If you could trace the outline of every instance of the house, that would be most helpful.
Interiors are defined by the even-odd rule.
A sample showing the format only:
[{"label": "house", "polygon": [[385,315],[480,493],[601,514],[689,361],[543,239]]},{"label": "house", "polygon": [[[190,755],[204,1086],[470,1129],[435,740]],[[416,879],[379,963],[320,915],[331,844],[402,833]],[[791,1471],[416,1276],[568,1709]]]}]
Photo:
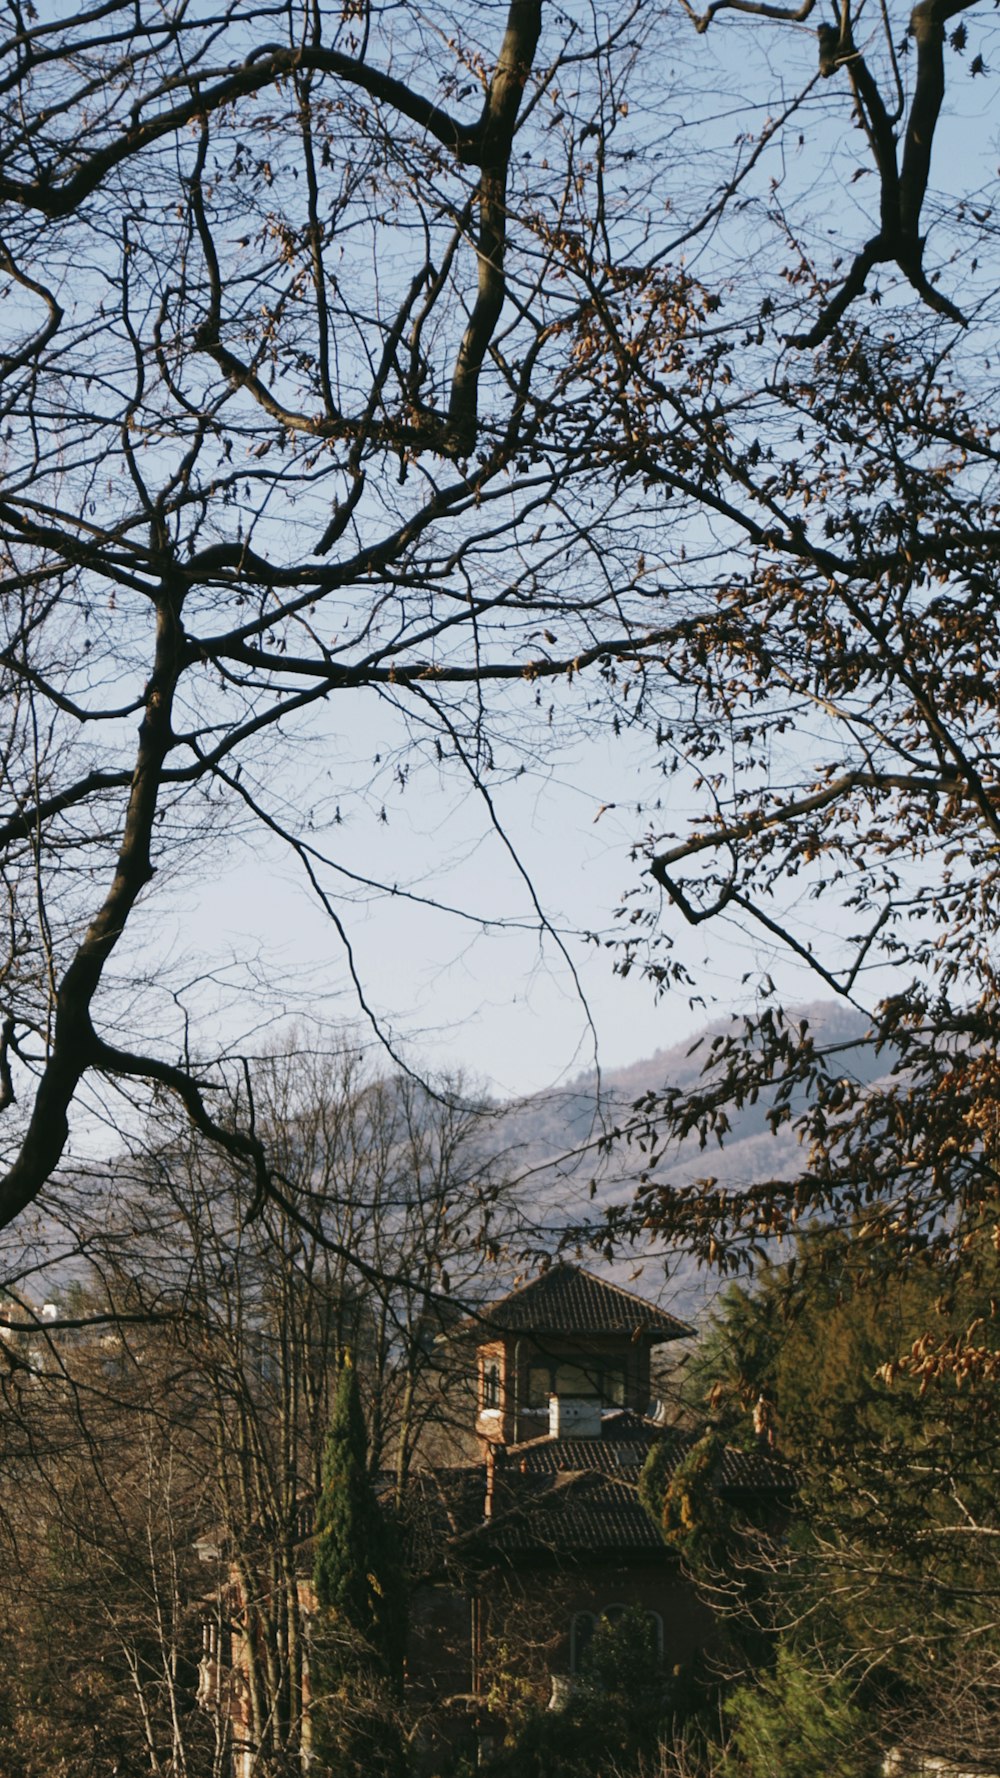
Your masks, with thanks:
[{"label": "house", "polygon": [[[459,1332],[478,1388],[469,1408],[479,1449],[475,1460],[416,1470],[408,1485],[403,1513],[411,1584],[407,1685],[413,1709],[426,1712],[430,1733],[450,1741],[473,1729],[482,1744],[503,1711],[504,1686],[517,1686],[558,1708],[579,1674],[597,1624],[636,1606],[646,1613],[665,1674],[685,1668],[712,1642],[717,1626],[638,1496],[639,1476],[653,1446],[665,1444],[674,1463],[682,1460],[694,1437],[661,1424],[652,1398],[651,1359],[656,1346],[690,1336],[689,1326],[647,1300],[571,1264],[555,1264],[529,1283],[467,1318]],[[230,1641],[223,1656],[215,1628],[207,1628],[200,1699],[229,1713],[236,1778],[251,1778],[256,1769],[246,1639],[247,1603],[234,1579],[225,1602]],[[768,1452],[725,1449],[711,1484],[733,1504],[788,1499],[792,1472]],[[291,1598],[306,1624],[311,1610],[311,1517],[305,1511],[298,1536],[297,1580]],[[308,1745],[308,1637],[305,1633],[291,1716],[299,1719],[304,1750]]]},{"label": "house", "polygon": [[[412,1572],[410,1684],[419,1693],[474,1701],[498,1690],[498,1662],[516,1663],[522,1679],[548,1686],[554,1708],[572,1685],[598,1621],[637,1605],[648,1615],[665,1673],[684,1668],[712,1641],[716,1625],[639,1499],[638,1480],[653,1445],[666,1443],[676,1464],[692,1445],[693,1435],[661,1426],[652,1396],[651,1359],[655,1346],[690,1336],[694,1330],[648,1300],[571,1264],[559,1264],[479,1313],[464,1330],[474,1348],[478,1388],[475,1427],[481,1450],[479,1462],[414,1476],[409,1501]],[[734,1506],[788,1500],[794,1482],[789,1468],[763,1449],[747,1452],[726,1448],[712,1484]]]}]

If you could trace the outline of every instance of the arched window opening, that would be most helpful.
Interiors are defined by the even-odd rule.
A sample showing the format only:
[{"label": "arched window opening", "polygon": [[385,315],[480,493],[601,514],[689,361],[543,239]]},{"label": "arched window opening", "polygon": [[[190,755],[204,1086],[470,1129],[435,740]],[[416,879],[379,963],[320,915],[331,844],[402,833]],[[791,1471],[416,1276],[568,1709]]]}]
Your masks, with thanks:
[{"label": "arched window opening", "polygon": [[[642,1617],[649,1630],[650,1648],[659,1656],[663,1654],[664,1640],[664,1632],[662,1616],[657,1612],[647,1608],[638,1607]],[[635,1605],[630,1607],[620,1603],[614,1603],[604,1608],[600,1614],[601,1620],[613,1626],[620,1622],[627,1611],[638,1609]]]},{"label": "arched window opening", "polygon": [[[570,1669],[573,1675],[579,1675],[585,1670],[587,1654],[599,1624],[605,1624],[612,1628],[620,1622],[627,1612],[638,1609],[616,1601],[597,1612],[579,1611],[574,1614],[571,1621]],[[662,1616],[656,1611],[639,1607],[642,1618],[648,1629],[650,1652],[662,1658],[664,1644],[664,1629]]]}]

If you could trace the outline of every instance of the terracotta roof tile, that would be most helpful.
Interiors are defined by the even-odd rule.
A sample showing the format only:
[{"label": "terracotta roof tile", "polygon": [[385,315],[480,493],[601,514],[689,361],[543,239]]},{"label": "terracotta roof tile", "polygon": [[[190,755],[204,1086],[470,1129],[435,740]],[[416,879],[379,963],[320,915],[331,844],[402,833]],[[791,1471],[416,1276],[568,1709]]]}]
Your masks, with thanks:
[{"label": "terracotta roof tile", "polygon": [[[487,1562],[495,1558],[612,1556],[644,1558],[668,1553],[659,1531],[646,1514],[636,1491],[640,1472],[652,1446],[662,1440],[670,1446],[671,1468],[681,1461],[696,1439],[695,1433],[661,1428],[633,1413],[626,1411],[604,1416],[601,1439],[557,1439],[541,1437],[497,1453],[496,1507],[492,1519],[483,1520],[484,1472],[482,1466],[448,1472],[437,1479],[454,1501],[460,1494],[463,1509],[458,1518],[450,1511],[447,1528],[441,1517],[442,1499],[435,1501],[439,1557],[448,1560],[444,1546],[461,1561]],[[774,1456],[725,1447],[714,1485],[730,1496],[751,1494],[786,1500],[797,1484],[794,1470]],[[426,1514],[429,1503],[426,1491],[422,1508]],[[431,1526],[424,1520],[425,1538]]]},{"label": "terracotta roof tile", "polygon": [[636,1338],[644,1336],[654,1343],[689,1336],[693,1331],[688,1325],[643,1298],[570,1264],[556,1264],[536,1279],[483,1310],[480,1320],[496,1330],[554,1335],[623,1335]]},{"label": "terracotta roof tile", "polygon": [[575,1486],[557,1485],[519,1509],[513,1509],[488,1527],[485,1540],[492,1551],[509,1556],[552,1554],[567,1557],[610,1554],[655,1557],[667,1553],[662,1536],[645,1511],[632,1485],[593,1474],[571,1478]]},{"label": "terracotta roof tile", "polygon": [[[661,1441],[672,1447],[668,1468],[669,1474],[697,1441],[697,1433],[662,1428],[634,1413],[624,1411],[603,1416],[600,1439],[561,1439],[544,1436],[509,1448],[507,1462],[511,1470],[527,1474],[554,1474],[561,1471],[594,1470],[635,1483],[652,1446]],[[715,1485],[730,1493],[790,1493],[797,1484],[794,1470],[776,1455],[724,1446]]]}]

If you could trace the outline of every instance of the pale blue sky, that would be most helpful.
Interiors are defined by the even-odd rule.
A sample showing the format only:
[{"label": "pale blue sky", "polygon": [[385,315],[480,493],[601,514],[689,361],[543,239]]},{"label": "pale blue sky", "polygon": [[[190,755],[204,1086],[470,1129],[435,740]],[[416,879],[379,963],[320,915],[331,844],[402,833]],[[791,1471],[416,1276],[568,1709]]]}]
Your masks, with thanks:
[{"label": "pale blue sky", "polygon": [[[747,940],[732,924],[687,929],[671,915],[680,957],[689,965],[708,1004],[691,1007],[682,989],[659,1000],[638,971],[625,982],[613,973],[611,952],[582,942],[581,930],[613,931],[615,908],[642,870],[628,855],[649,822],[645,810],[664,787],[640,746],[592,737],[555,756],[537,775],[496,789],[497,808],[547,914],[563,932],[568,958],[550,934],[540,935],[528,891],[496,836],[484,831],[483,811],[474,795],[436,785],[425,772],[407,795],[387,800],[389,821],[382,825],[377,797],[356,797],[333,836],[337,860],[390,882],[399,880],[483,919],[517,921],[521,929],[504,931],[397,901],[353,902],[342,879],[335,890],[371,1008],[414,1063],[467,1071],[501,1094],[529,1092],[571,1077],[594,1063],[594,1041],[569,964],[575,966],[594,1021],[603,1066],[626,1064],[676,1042],[722,1011],[741,1010],[752,1000],[757,973],[768,968],[790,999],[814,999],[818,983],[802,965],[778,960],[766,942]],[[190,996],[191,1005],[217,1005],[216,1028],[224,1038],[296,1018],[352,1022],[358,1016],[339,937],[275,842],[256,836],[248,847],[234,839],[226,868],[174,891],[165,935],[140,926],[132,943],[155,970],[157,954],[169,950],[189,979],[210,959],[218,973]],[[716,23],[706,38],[677,38],[678,63],[692,63],[704,86],[718,75],[717,143],[730,142],[741,95],[740,71],[747,42],[785,57],[775,78],[788,91],[815,66],[813,22],[796,34],[790,57],[788,30],[730,17]],[[972,14],[968,54],[948,59],[949,86],[935,154],[935,193],[968,188],[970,144],[975,141],[985,179],[994,127],[988,111],[996,83],[970,77],[969,62],[990,29],[990,19]],[[816,199],[809,214],[817,241],[830,221],[864,239],[874,195],[871,175],[845,187],[834,212],[822,193],[830,126],[820,126],[812,159],[776,147],[761,164],[759,190],[777,173],[782,191]],[[386,745],[377,708],[349,732],[355,761]],[[826,905],[805,905],[797,883],[799,933],[816,928],[826,943],[836,920]],[[227,966],[230,957],[257,958],[261,1006]],[[685,782],[675,778],[663,826],[684,826]],[[341,714],[330,711],[331,758],[344,758],[344,737],[332,735]],[[709,256],[724,261],[732,249],[716,234]],[[315,747],[305,768],[322,775]],[[834,92],[821,86],[814,101],[826,105]],[[849,113],[849,99],[840,94],[839,125]],[[176,1008],[164,1003],[164,1021],[176,1020]]]}]

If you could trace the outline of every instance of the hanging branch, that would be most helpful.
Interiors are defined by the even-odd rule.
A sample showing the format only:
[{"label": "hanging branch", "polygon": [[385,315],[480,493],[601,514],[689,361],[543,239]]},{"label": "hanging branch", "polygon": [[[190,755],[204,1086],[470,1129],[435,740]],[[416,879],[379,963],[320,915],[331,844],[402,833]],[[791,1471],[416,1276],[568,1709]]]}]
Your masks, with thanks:
[{"label": "hanging branch", "polygon": [[807,332],[791,337],[789,343],[805,348],[818,346],[829,337],[853,301],[863,292],[870,272],[876,264],[894,263],[929,307],[963,327],[967,319],[953,302],[936,289],[923,267],[924,241],[919,232],[920,216],[928,185],[933,139],[945,90],[944,59],[945,23],[952,17],[970,7],[975,0],[920,0],[911,15],[910,33],[917,45],[917,75],[900,168],[898,164],[896,136],[876,84],[862,54],[854,47],[848,11],[845,7],[840,30],[825,23],[818,28],[820,71],[825,78],[845,67],[851,81],[856,104],[870,142],[880,180],[880,228],[855,257],[846,278]]}]

